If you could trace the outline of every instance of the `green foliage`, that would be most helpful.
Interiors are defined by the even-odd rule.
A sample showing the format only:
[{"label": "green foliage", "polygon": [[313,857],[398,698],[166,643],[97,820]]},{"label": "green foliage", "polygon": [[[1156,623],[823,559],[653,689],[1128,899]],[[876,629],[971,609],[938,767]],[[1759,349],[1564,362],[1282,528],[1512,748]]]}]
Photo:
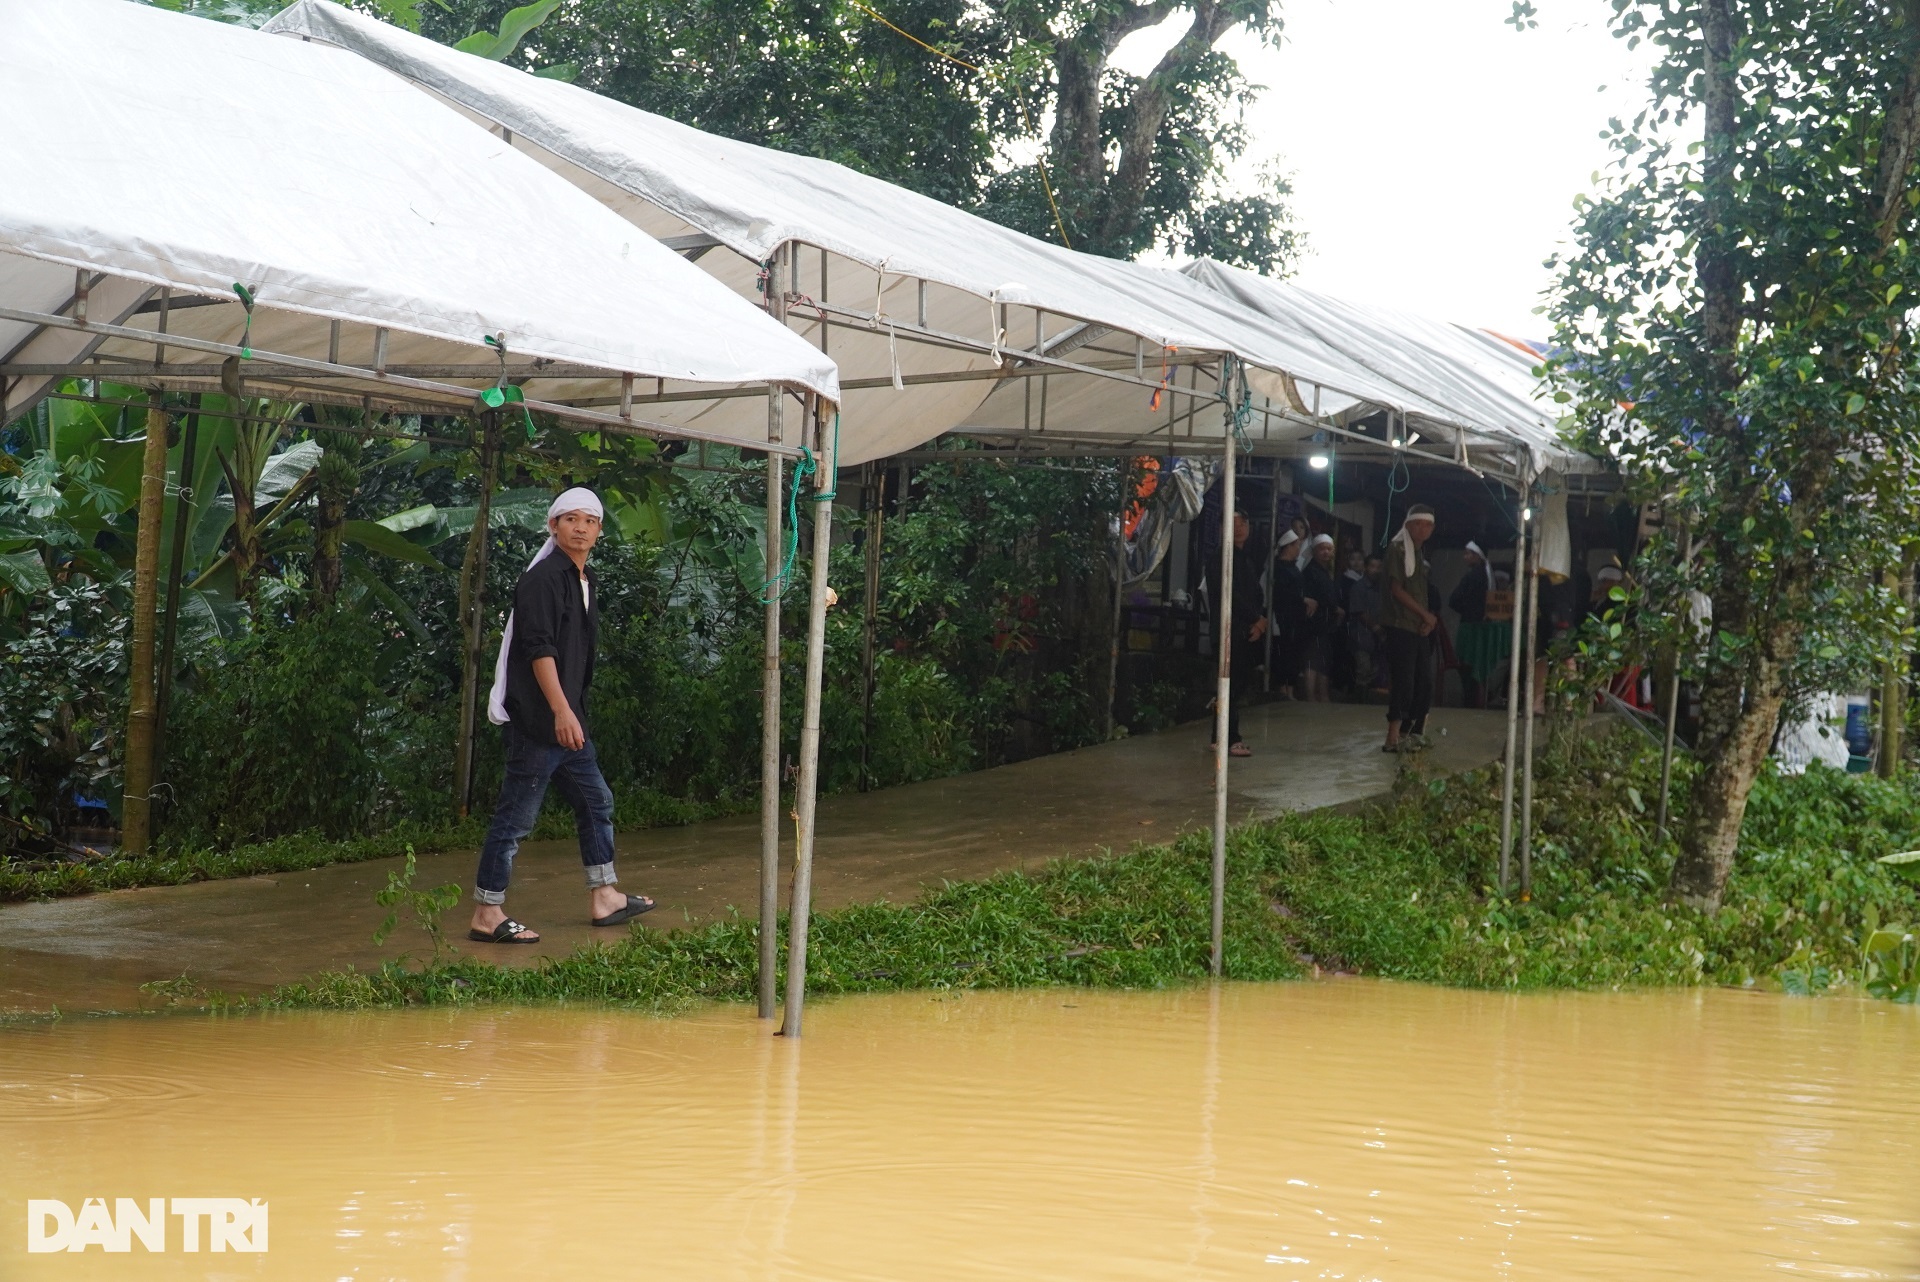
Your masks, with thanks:
[{"label": "green foliage", "polygon": [[[1907,610],[1880,584],[1911,535],[1920,432],[1909,302],[1920,281],[1920,255],[1913,253],[1920,123],[1920,22],[1909,5],[1717,0],[1682,7],[1655,0],[1614,0],[1616,35],[1659,49],[1646,108],[1609,128],[1618,160],[1593,198],[1583,198],[1551,311],[1562,352],[1551,365],[1582,442],[1617,459],[1642,493],[1691,530],[1698,557],[1640,617],[1677,614],[1690,587],[1712,599],[1712,628],[1702,645],[1682,635],[1703,691],[1702,770],[1685,820],[1675,888],[1706,905],[1719,898],[1742,807],[1781,709],[1816,691],[1856,685],[1908,630]],[[1642,559],[1650,583],[1676,550],[1665,542]]]},{"label": "green foliage", "polygon": [[432,724],[393,703],[374,678],[384,637],[376,621],[337,607],[293,622],[266,621],[255,631],[217,646],[191,672],[168,738],[174,797],[168,827],[169,840],[192,844],[242,844],[305,830],[336,840],[365,833],[378,816],[432,813],[425,800],[437,783],[413,749],[432,736]]},{"label": "green foliage", "polygon": [[[22,614],[0,626],[0,813],[10,817],[11,838],[27,836],[42,844],[54,825],[72,821],[74,794],[104,795],[118,811],[114,758],[125,716],[127,637],[123,576],[103,584],[79,576],[31,596],[22,606]],[[14,844],[8,835],[0,835],[0,851]]]},{"label": "green foliage", "polygon": [[389,910],[372,937],[376,946],[383,944],[398,923],[400,911],[404,907],[418,927],[427,933],[432,943],[434,963],[441,960],[445,946],[440,917],[459,903],[462,892],[457,884],[449,883],[437,887],[422,889],[412,885],[418,872],[415,850],[408,844],[403,868],[390,872],[386,886],[374,895],[376,905]]}]

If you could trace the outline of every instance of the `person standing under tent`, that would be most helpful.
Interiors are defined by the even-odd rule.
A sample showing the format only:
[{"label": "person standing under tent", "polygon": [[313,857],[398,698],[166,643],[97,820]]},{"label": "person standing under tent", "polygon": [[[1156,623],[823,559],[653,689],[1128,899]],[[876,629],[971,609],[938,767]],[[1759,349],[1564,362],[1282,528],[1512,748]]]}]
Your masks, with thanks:
[{"label": "person standing under tent", "polygon": [[1365,558],[1357,549],[1347,553],[1345,569],[1335,584],[1343,622],[1332,638],[1331,648],[1333,653],[1331,680],[1335,690],[1348,691],[1358,684],[1357,651],[1352,632],[1352,616],[1355,593],[1366,585]]},{"label": "person standing under tent", "polygon": [[[1234,636],[1229,655],[1230,667],[1228,721],[1229,754],[1237,758],[1253,755],[1241,732],[1240,713],[1252,686],[1252,677],[1261,664],[1263,647],[1259,645],[1269,626],[1260,581],[1262,567],[1248,545],[1252,527],[1245,512],[1236,510],[1233,516],[1234,553],[1231,620]],[[1216,719],[1214,736],[1210,741],[1218,748]]]},{"label": "person standing under tent", "polygon": [[1308,619],[1303,575],[1298,567],[1297,558],[1302,539],[1296,531],[1290,529],[1282,535],[1272,563],[1272,625],[1274,632],[1272,685],[1282,699],[1304,697],[1301,672],[1301,652]]},{"label": "person standing under tent", "polygon": [[1411,506],[1400,531],[1390,540],[1386,550],[1382,612],[1383,636],[1389,675],[1389,697],[1386,740],[1382,751],[1396,752],[1427,747],[1425,724],[1432,700],[1434,669],[1434,633],[1439,621],[1429,603],[1430,567],[1422,549],[1434,530],[1435,518],[1431,508],[1422,503]]},{"label": "person standing under tent", "polygon": [[1495,646],[1505,633],[1497,630],[1490,636],[1485,628],[1488,595],[1493,585],[1493,572],[1480,545],[1471,539],[1465,546],[1465,571],[1446,603],[1460,617],[1460,626],[1455,645],[1463,665],[1461,670],[1463,701],[1466,706],[1481,706],[1486,652],[1490,640]]},{"label": "person standing under tent", "polygon": [[1303,573],[1303,591],[1307,615],[1301,665],[1306,699],[1317,702],[1329,702],[1331,697],[1332,653],[1336,637],[1341,627],[1343,613],[1339,604],[1339,590],[1333,575],[1334,541],[1330,535],[1320,534],[1311,539],[1312,556]]},{"label": "person standing under tent", "polygon": [[548,509],[549,537],[517,582],[489,699],[489,719],[503,728],[505,771],[498,802],[479,858],[469,938],[478,942],[532,944],[541,936],[506,914],[503,906],[518,845],[532,831],[550,782],[573,807],[588,891],[590,924],[603,928],[622,924],[655,907],[652,899],[620,892],[614,867],[613,796],[603,777],[587,727],[586,700],[593,673],[600,589],[586,562],[601,533],[603,506],[592,490],[576,487],[563,492]]}]

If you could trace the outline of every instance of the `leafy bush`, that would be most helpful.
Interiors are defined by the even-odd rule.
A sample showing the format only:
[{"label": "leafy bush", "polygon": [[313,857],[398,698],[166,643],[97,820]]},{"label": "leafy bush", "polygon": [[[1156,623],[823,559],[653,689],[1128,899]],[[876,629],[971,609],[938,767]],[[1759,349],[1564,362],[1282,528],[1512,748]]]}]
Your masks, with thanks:
[{"label": "leafy bush", "polygon": [[120,600],[125,579],[116,578],[107,583],[73,578],[29,599],[19,617],[11,621],[0,649],[0,806],[12,819],[0,836],[0,852],[15,844],[14,839],[42,836],[55,825],[73,822],[75,794],[101,794],[117,814],[119,788],[114,760],[125,715],[128,620]]},{"label": "leafy bush", "polygon": [[387,695],[373,678],[384,637],[374,620],[344,609],[331,609],[299,620],[264,622],[249,634],[221,644],[197,663],[175,706],[167,742],[173,798],[168,820],[168,840],[180,844],[231,845],[306,831],[337,839],[364,834],[376,816],[406,809],[397,803],[420,787],[416,754],[410,751],[416,718]]}]

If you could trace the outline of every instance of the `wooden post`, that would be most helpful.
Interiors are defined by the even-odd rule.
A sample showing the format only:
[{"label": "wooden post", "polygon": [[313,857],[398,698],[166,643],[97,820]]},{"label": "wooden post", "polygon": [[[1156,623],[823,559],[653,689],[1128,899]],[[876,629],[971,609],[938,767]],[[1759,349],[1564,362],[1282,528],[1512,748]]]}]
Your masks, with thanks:
[{"label": "wooden post", "polygon": [[466,818],[471,806],[474,749],[481,699],[481,675],[485,667],[485,606],[491,501],[497,466],[497,416],[490,411],[483,416],[480,493],[462,567],[459,602],[464,650],[459,735],[456,751],[455,806],[457,817]]},{"label": "wooden post", "polygon": [[150,393],[138,511],[131,628],[129,713],[125,752],[121,849],[130,856],[147,855],[151,841],[151,798],[154,769],[155,691],[154,681],[157,590],[167,451],[167,419],[157,393]]},{"label": "wooden post", "polygon": [[[785,584],[777,581],[783,567],[783,457],[770,451],[766,461],[766,530],[764,612],[761,771],[761,846],[758,929],[758,1018],[772,1019],[776,1006],[778,951],[777,939],[779,852],[782,815],[782,665],[781,602]],[[783,388],[768,387],[768,442],[779,445],[783,439]]]},{"label": "wooden post", "polygon": [[1513,808],[1518,729],[1517,715],[1521,699],[1521,658],[1526,590],[1525,569],[1528,555],[1529,509],[1529,485],[1523,468],[1518,497],[1520,517],[1514,566],[1505,747],[1503,770],[1499,876],[1499,890],[1504,894],[1509,883],[1513,836]]},{"label": "wooden post", "polygon": [[1235,623],[1232,610],[1234,563],[1234,517],[1236,497],[1237,450],[1229,420],[1223,453],[1222,510],[1222,541],[1219,600],[1215,602],[1217,667],[1215,723],[1215,783],[1211,880],[1211,925],[1210,974],[1217,978],[1223,974],[1224,886],[1226,871],[1226,837],[1228,802],[1228,764],[1232,756],[1229,735],[1231,707],[1231,667]]},{"label": "wooden post", "polygon": [[[801,1035],[804,1002],[817,799],[821,696],[831,540],[832,499],[836,480],[836,459],[822,456],[815,476],[813,554],[797,797],[796,859],[790,911],[786,1008],[781,1034],[795,1038]],[[822,407],[816,399],[811,426],[816,455],[821,455],[825,434],[821,420]]]},{"label": "wooden post", "polygon": [[166,600],[157,661],[157,689],[153,754],[155,782],[160,782],[165,768],[165,743],[175,659],[178,611],[187,533],[192,521],[195,497],[193,483],[196,472],[200,393],[191,397],[192,412],[186,420],[183,435],[167,581]]}]

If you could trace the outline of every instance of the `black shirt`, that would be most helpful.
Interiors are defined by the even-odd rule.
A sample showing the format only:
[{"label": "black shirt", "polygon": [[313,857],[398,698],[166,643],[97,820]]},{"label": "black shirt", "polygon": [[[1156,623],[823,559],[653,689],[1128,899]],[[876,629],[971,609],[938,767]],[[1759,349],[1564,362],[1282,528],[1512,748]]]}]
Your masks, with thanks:
[{"label": "black shirt", "polygon": [[[594,665],[599,589],[591,569],[581,572],[564,552],[556,551],[523,574],[514,589],[513,640],[508,659],[505,707],[515,730],[543,744],[557,744],[553,712],[532,671],[535,658],[554,658],[560,686],[584,733],[587,723],[585,705]],[[583,602],[582,579],[590,590]]]},{"label": "black shirt", "polygon": [[1448,599],[1449,606],[1458,613],[1463,623],[1482,623],[1486,618],[1487,573],[1484,565],[1470,566]]},{"label": "black shirt", "polygon": [[1304,634],[1307,621],[1304,607],[1305,591],[1304,580],[1289,551],[1282,549],[1273,566],[1273,615],[1277,639],[1290,642],[1300,639]]},{"label": "black shirt", "polygon": [[1318,602],[1316,611],[1304,620],[1303,631],[1308,636],[1330,635],[1335,628],[1339,594],[1331,573],[1316,561],[1310,561],[1302,575],[1303,595]]}]

